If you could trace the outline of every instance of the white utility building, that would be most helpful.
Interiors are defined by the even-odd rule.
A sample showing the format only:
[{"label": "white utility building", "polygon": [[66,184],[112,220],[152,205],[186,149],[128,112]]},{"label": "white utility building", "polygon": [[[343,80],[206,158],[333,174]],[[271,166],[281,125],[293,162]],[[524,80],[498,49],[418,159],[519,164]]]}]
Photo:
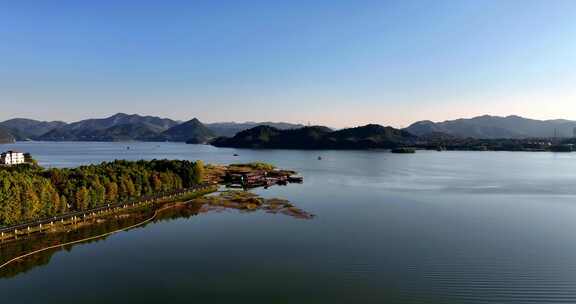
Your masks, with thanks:
[{"label": "white utility building", "polygon": [[25,158],[24,153],[15,151],[7,151],[7,152],[0,154],[0,164],[5,165],[14,165],[21,164],[25,163]]}]

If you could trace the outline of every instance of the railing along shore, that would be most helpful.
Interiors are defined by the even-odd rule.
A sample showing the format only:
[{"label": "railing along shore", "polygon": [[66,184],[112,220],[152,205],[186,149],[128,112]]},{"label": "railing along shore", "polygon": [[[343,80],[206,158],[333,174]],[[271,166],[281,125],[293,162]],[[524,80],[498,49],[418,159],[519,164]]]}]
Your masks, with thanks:
[{"label": "railing along shore", "polygon": [[85,210],[72,212],[52,217],[32,221],[20,224],[9,226],[0,227],[0,240],[3,240],[6,233],[13,234],[16,236],[20,233],[25,234],[35,227],[39,227],[40,232],[43,228],[43,225],[52,225],[57,222],[62,222],[69,220],[83,219],[89,216],[97,215],[99,213],[119,208],[124,208],[149,203],[156,201],[167,199],[186,194],[191,194],[195,192],[205,191],[216,185],[213,184],[202,184],[183,189],[172,191],[165,191],[154,195],[144,196],[135,199],[131,199],[123,202],[106,204],[101,206]]}]

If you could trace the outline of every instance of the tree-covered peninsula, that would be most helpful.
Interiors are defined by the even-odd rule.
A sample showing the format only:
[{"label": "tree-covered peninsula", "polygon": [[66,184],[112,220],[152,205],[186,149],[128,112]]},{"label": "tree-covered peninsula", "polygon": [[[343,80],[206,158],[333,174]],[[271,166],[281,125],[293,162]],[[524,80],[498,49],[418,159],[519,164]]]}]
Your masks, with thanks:
[{"label": "tree-covered peninsula", "polygon": [[107,204],[162,192],[186,188],[202,182],[203,165],[201,161],[193,162],[182,160],[118,161],[106,162],[96,165],[83,166],[75,168],[55,169],[46,169],[36,166],[25,165],[9,167],[0,167],[0,226],[9,225],[63,214],[72,211],[80,211]]}]

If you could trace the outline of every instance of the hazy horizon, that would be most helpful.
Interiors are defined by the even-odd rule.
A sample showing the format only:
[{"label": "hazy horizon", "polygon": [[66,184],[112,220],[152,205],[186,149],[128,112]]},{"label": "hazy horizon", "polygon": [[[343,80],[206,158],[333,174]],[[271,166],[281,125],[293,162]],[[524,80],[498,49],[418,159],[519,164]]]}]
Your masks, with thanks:
[{"label": "hazy horizon", "polygon": [[576,70],[572,67],[576,61],[576,2],[568,0],[548,1],[539,0],[435,1],[292,1],[288,3],[261,1],[235,1],[207,2],[111,1],[85,2],[63,1],[58,4],[36,1],[23,3],[13,2],[0,5],[0,56],[3,67],[0,71],[0,101],[3,107],[0,120],[18,117],[71,122],[88,118],[105,117],[120,112],[187,120],[197,116],[202,122],[249,121],[275,121],[345,127],[374,123],[402,127],[421,120],[441,121],[485,115],[507,116],[514,115],[535,119],[576,119],[575,90]]},{"label": "hazy horizon", "polygon": [[[44,120],[40,118],[26,117],[13,117],[5,119],[0,119],[0,122],[12,119],[31,119],[41,121],[61,121],[69,124],[89,119],[103,119],[111,117],[118,114],[133,115],[138,115],[143,117],[150,116],[157,117],[163,119],[169,119],[182,122],[188,121],[193,119],[197,119],[206,124],[219,123],[260,123],[264,122],[279,123],[286,123],[308,125],[319,126],[323,126],[340,129],[341,128],[348,128],[366,125],[367,124],[378,124],[400,128],[405,128],[412,124],[421,121],[414,121],[405,125],[400,126],[379,122],[370,122],[363,124],[348,125],[340,127],[337,126],[325,125],[313,122],[305,122],[282,121],[278,120],[274,121],[254,120],[238,121],[225,121],[221,120],[217,121],[205,121],[200,117],[195,117],[195,116],[185,119],[177,119],[170,117],[160,116],[151,114],[147,114],[126,112],[119,112],[115,113],[111,113],[107,115],[95,117],[86,117],[78,120],[68,121],[56,119],[54,120]],[[527,119],[541,120],[514,114],[502,115],[496,115],[484,114],[482,115],[467,117],[455,117],[455,118],[432,122],[438,123],[460,119],[470,119],[485,116],[489,116],[505,118],[507,117],[516,116]],[[576,121],[565,118],[554,118],[550,119],[545,119],[541,121],[563,120]]]}]

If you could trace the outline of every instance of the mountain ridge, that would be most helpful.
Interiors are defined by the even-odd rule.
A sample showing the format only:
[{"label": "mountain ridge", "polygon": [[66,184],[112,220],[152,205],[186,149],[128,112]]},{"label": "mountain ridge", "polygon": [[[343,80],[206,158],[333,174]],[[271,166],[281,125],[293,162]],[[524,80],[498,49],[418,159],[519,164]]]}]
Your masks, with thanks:
[{"label": "mountain ridge", "polygon": [[1,126],[10,131],[11,134],[18,140],[29,140],[34,137],[39,136],[48,132],[53,129],[55,129],[66,125],[66,123],[61,121],[40,121],[31,119],[23,118],[14,118],[1,122],[0,121],[0,126]]},{"label": "mountain ridge", "polygon": [[[125,140],[152,141],[188,141],[192,143],[205,143],[214,138],[221,137],[233,137],[240,132],[259,126],[267,125],[279,130],[290,130],[303,129],[305,125],[283,122],[219,122],[202,124],[197,118],[184,122],[148,115],[118,113],[108,117],[87,119],[69,123],[58,121],[44,121],[22,118],[15,118],[0,122],[5,138],[11,140],[12,138],[17,141],[32,140],[59,141],[121,141]],[[507,138],[515,139],[530,138],[551,138],[555,137],[566,138],[576,137],[576,121],[561,119],[537,120],[514,115],[503,116],[483,115],[470,118],[462,118],[437,122],[426,120],[419,121],[412,124],[404,130],[414,135],[426,138],[442,136],[447,137],[486,139],[494,139]]]},{"label": "mountain ridge", "polygon": [[19,141],[28,140],[55,141],[173,141],[196,143],[205,143],[211,139],[225,135],[232,136],[239,132],[258,125],[268,124],[283,129],[297,128],[302,125],[280,122],[244,122],[240,123],[228,122],[204,124],[196,118],[183,122],[170,119],[147,115],[118,113],[104,118],[91,118],[68,123],[60,121],[49,122],[23,118],[10,119],[0,123],[4,128],[4,132]]},{"label": "mountain ridge", "polygon": [[576,121],[561,119],[539,120],[521,117],[516,115],[502,116],[483,115],[470,118],[463,118],[438,122],[433,122],[429,120],[424,120],[416,122],[404,129],[415,135],[421,136],[431,133],[444,133],[448,135],[469,138],[487,139],[510,138],[533,138],[572,137],[575,135]]}]

